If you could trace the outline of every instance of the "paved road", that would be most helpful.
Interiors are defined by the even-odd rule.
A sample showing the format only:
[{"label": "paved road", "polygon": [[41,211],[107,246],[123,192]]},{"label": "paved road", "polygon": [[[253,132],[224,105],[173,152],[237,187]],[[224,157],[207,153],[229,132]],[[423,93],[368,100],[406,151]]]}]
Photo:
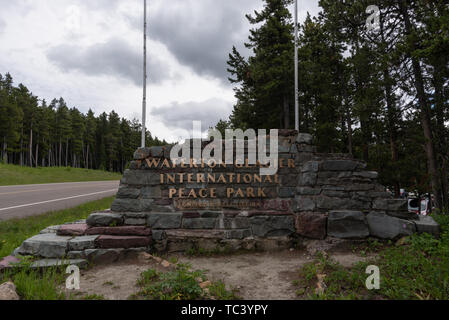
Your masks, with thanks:
[{"label": "paved road", "polygon": [[60,210],[74,207],[83,203],[115,195],[119,185],[119,181],[104,181],[100,182],[89,182],[67,183],[33,185],[11,186],[0,186],[0,221],[16,218],[22,218],[51,211]]}]

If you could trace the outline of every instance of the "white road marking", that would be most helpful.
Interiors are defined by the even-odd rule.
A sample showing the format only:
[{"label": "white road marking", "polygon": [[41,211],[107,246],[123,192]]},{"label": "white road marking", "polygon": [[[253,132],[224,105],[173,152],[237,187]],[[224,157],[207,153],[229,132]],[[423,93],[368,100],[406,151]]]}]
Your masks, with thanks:
[{"label": "white road marking", "polygon": [[93,181],[73,182],[66,182],[56,183],[38,184],[18,185],[12,185],[0,186],[0,190],[2,188],[7,188],[26,187],[45,186],[50,186],[55,185],[55,186],[59,185],[76,184],[86,184],[101,183],[105,183],[107,184],[115,182],[120,182],[120,180],[108,180],[104,181]]},{"label": "white road marking", "polygon": [[32,206],[49,203],[54,202],[62,201],[67,200],[84,197],[95,195],[112,192],[117,191],[117,189],[111,189],[111,190],[81,195],[64,198],[57,199],[40,202],[29,204],[22,205],[5,208],[0,208],[0,211],[4,211],[8,210],[15,209]]}]

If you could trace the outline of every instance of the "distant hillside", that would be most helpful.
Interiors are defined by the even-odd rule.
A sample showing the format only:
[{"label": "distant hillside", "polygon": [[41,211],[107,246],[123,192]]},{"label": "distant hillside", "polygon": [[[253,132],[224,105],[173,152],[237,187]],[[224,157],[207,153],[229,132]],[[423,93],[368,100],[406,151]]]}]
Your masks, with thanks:
[{"label": "distant hillside", "polygon": [[121,180],[121,174],[97,170],[91,170],[75,168],[65,167],[32,168],[23,166],[0,164],[0,186],[11,185],[38,184],[50,183],[73,182],[95,181],[116,180]]}]

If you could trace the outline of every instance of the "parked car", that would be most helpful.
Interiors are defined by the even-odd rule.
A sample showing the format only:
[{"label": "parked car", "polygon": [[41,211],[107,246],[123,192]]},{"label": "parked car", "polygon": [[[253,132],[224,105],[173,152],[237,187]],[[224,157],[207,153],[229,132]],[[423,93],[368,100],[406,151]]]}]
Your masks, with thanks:
[{"label": "parked car", "polygon": [[429,199],[410,198],[409,200],[408,198],[408,208],[409,212],[413,212],[417,214],[426,215],[430,214],[431,210],[431,204],[429,200]]}]

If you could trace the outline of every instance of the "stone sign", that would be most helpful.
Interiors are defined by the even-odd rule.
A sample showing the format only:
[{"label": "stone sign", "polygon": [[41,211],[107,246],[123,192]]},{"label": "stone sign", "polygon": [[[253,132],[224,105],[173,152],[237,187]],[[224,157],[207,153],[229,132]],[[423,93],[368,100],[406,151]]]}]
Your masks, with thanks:
[{"label": "stone sign", "polygon": [[[115,202],[110,210],[91,214],[86,221],[46,229],[39,235],[26,240],[14,253],[52,258],[86,259],[91,260],[107,259],[114,261],[130,252],[154,250],[159,251],[180,251],[198,247],[208,250],[243,249],[277,249],[291,246],[293,241],[304,239],[365,239],[369,237],[384,239],[397,239],[415,232],[439,235],[439,226],[432,218],[409,213],[406,199],[394,199],[377,181],[378,173],[366,170],[366,163],[354,159],[348,154],[320,154],[312,144],[312,136],[289,130],[280,130],[277,142],[278,153],[274,174],[261,174],[261,167],[268,165],[258,162],[237,162],[233,164],[189,159],[179,162],[170,157],[172,146],[137,149],[129,169],[124,173]],[[248,153],[250,143],[245,143],[244,154]],[[192,149],[195,141],[187,143]],[[203,147],[209,143],[202,141]]]}]

